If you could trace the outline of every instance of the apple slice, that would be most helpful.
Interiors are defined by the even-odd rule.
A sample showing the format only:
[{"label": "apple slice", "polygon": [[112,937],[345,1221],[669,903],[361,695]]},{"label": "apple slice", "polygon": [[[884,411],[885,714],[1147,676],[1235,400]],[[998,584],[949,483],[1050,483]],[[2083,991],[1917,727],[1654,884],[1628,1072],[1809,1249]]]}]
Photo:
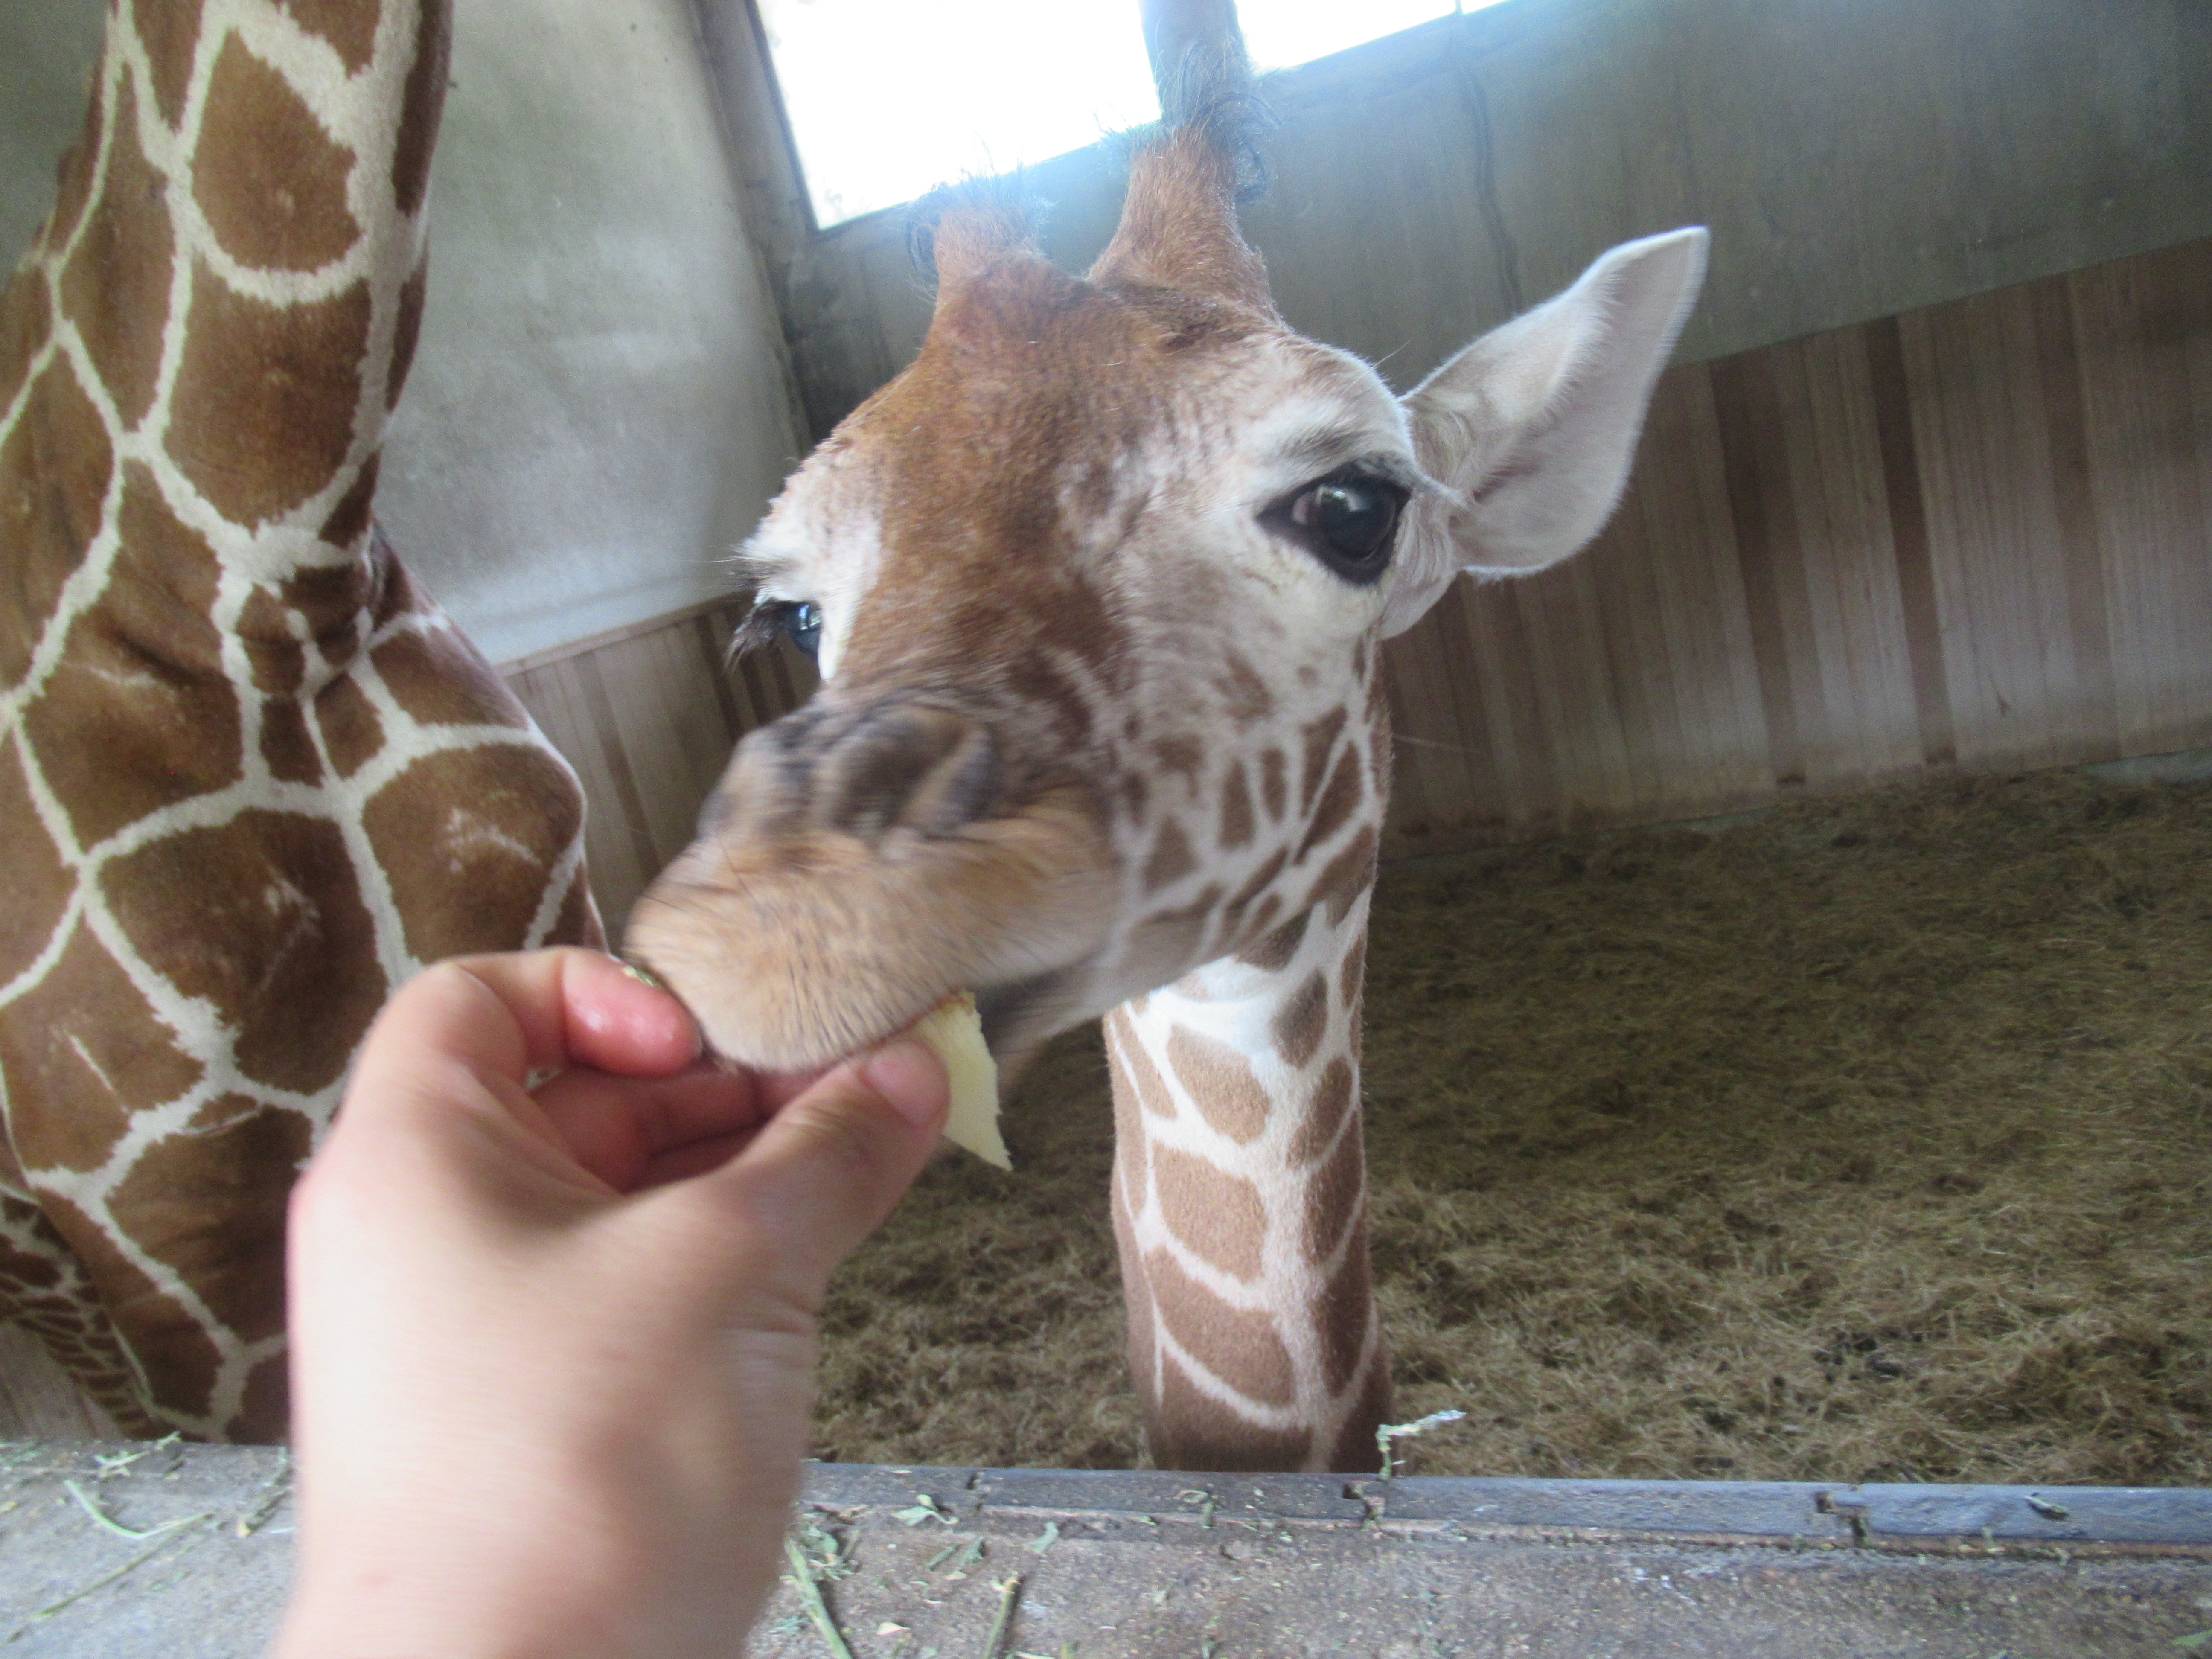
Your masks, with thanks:
[{"label": "apple slice", "polygon": [[944,1001],[917,1022],[912,1031],[934,1051],[945,1066],[951,1088],[950,1112],[944,1135],[998,1169],[1011,1171],[1012,1164],[1000,1133],[997,1066],[986,1044],[974,995],[961,992]]}]

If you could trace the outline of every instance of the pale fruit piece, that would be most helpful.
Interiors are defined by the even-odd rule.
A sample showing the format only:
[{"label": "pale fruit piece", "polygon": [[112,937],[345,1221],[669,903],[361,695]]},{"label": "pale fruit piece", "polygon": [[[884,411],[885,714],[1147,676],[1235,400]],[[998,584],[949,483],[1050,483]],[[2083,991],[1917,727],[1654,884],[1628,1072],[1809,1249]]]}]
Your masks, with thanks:
[{"label": "pale fruit piece", "polygon": [[986,1045],[975,998],[963,992],[939,1005],[915,1024],[912,1032],[929,1046],[945,1065],[951,1086],[951,1107],[945,1137],[1000,1169],[1011,1171],[1011,1161],[1000,1133],[997,1066]]}]

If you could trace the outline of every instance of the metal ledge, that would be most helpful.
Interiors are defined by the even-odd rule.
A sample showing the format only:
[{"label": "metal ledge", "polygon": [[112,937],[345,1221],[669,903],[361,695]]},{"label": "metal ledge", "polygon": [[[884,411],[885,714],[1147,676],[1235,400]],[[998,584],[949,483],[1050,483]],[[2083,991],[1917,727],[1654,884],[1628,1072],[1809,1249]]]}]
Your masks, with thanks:
[{"label": "metal ledge", "polygon": [[1374,1529],[1478,1538],[1578,1539],[1987,1554],[2151,1555],[2212,1561],[2212,1489],[1543,1480],[1413,1477],[1388,1480],[1302,1474],[1243,1475],[820,1464],[809,1467],[804,1501],[823,1510],[910,1505],[924,1492],[951,1512],[978,1521],[1116,1520],[1169,1527]]},{"label": "metal ledge", "polygon": [[[1838,1653],[2173,1659],[2212,1639],[2212,1492],[2197,1490],[1644,1482],[1258,1475],[811,1465],[801,1500],[823,1610],[857,1659],[998,1659],[1074,1650],[1085,1659],[1311,1659],[1317,1653],[1408,1659],[1448,1655],[1619,1659],[1694,1651],[1702,1659],[1832,1659]],[[288,1461],[273,1448],[0,1443],[0,1638],[12,1653],[132,1659],[228,1659],[259,1650],[275,1627],[289,1579],[293,1515]],[[820,1659],[829,1650],[793,1583],[786,1581],[748,1650],[758,1659]]]}]

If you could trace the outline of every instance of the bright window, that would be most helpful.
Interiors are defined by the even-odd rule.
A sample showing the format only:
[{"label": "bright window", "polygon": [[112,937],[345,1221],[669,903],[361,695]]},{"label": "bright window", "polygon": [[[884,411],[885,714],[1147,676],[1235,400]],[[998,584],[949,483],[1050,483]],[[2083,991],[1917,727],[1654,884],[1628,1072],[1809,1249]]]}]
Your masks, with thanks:
[{"label": "bright window", "polygon": [[[1009,171],[1090,145],[1104,134],[1156,119],[1158,112],[1142,45],[1136,0],[758,0],[817,224],[823,227],[915,198],[941,182]],[[1488,0],[1242,0],[1239,9],[1252,56],[1262,70],[1292,66]]]}]

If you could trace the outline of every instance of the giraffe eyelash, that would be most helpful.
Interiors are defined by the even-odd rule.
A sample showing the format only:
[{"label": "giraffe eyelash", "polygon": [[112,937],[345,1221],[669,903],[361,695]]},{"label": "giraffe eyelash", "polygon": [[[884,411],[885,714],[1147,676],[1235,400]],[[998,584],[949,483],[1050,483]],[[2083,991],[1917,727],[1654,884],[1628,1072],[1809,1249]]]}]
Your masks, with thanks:
[{"label": "giraffe eyelash", "polygon": [[728,654],[731,662],[773,644],[780,637],[788,640],[795,648],[810,656],[817,653],[822,626],[822,610],[814,601],[760,598],[732,635]]}]

